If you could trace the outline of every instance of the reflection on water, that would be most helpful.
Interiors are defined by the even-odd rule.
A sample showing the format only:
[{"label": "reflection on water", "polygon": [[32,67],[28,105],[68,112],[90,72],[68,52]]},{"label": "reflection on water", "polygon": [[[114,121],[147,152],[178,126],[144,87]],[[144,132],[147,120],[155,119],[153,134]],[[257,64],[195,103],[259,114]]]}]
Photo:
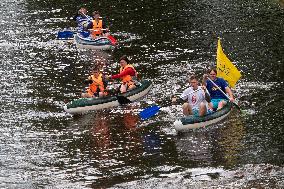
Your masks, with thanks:
[{"label": "reflection on water", "polygon": [[239,163],[240,154],[239,154],[243,147],[242,142],[245,135],[244,126],[242,122],[242,119],[236,118],[236,114],[234,114],[229,116],[230,119],[226,121],[226,124],[218,127],[211,126],[207,128],[199,129],[186,133],[180,134],[176,142],[176,147],[179,153],[181,159],[187,159],[195,162],[196,164],[213,166],[220,166],[233,167]]},{"label": "reflection on water", "polygon": [[185,134],[181,137],[178,137],[177,141],[176,142],[176,147],[180,154],[180,158],[182,159],[186,159],[194,161],[201,164],[211,164],[213,160],[212,159],[211,148],[212,150],[212,139],[210,139],[210,135],[207,133],[202,132],[204,131],[196,131],[198,132],[193,131]]},{"label": "reflection on water", "polygon": [[279,0],[279,3],[281,7],[284,7],[284,1],[283,0]]},{"label": "reflection on water", "polygon": [[160,139],[158,134],[154,132],[150,132],[145,135],[144,135],[143,139],[144,155],[144,156],[147,155],[152,155],[161,153],[161,143],[162,141]]},{"label": "reflection on water", "polygon": [[221,128],[215,131],[217,132],[213,134],[214,140],[215,141],[217,146],[219,146],[211,150],[214,152],[214,158],[219,165],[220,163],[224,166],[229,167],[233,167],[239,164],[239,160],[241,156],[240,152],[242,151],[243,147],[243,140],[245,136],[246,135],[245,130],[243,123],[243,119],[240,117],[238,117],[238,111],[237,113],[231,116],[231,119],[225,127],[221,127]]},{"label": "reflection on water", "polygon": [[[71,151],[78,152],[82,155],[84,154],[85,158],[81,158],[81,165],[72,165],[78,168],[81,175],[83,174],[89,184],[94,188],[107,186],[106,181],[111,181],[112,184],[121,181],[135,178],[135,175],[141,175],[144,171],[139,168],[151,162],[147,162],[148,157],[160,157],[162,139],[160,134],[155,132],[159,130],[149,130],[146,128],[137,127],[140,118],[136,115],[122,109],[120,113],[110,119],[110,115],[108,110],[104,111],[99,111],[93,114],[86,115],[77,117],[69,129],[75,130],[75,126],[78,133],[76,139],[72,141],[69,145],[72,149]],[[74,157],[71,157],[70,161],[76,161],[79,154],[74,153]],[[94,165],[91,172],[89,166],[85,167],[86,162],[89,165]],[[76,168],[72,174],[77,175],[79,174]],[[79,179],[76,175],[73,179]],[[132,107],[124,107],[128,109]],[[92,183],[89,179],[92,178]],[[128,175],[126,178],[124,174]]]},{"label": "reflection on water", "polygon": [[[94,141],[94,145],[96,149],[97,152],[101,152],[108,148],[111,144],[110,142],[111,140],[110,130],[105,116],[104,118],[102,115],[98,116],[100,114],[96,114],[96,115],[94,118],[95,121],[93,125],[94,125],[91,129],[92,138]],[[101,156],[109,156],[106,154],[101,154]],[[96,156],[98,159],[102,159],[100,157]]]}]

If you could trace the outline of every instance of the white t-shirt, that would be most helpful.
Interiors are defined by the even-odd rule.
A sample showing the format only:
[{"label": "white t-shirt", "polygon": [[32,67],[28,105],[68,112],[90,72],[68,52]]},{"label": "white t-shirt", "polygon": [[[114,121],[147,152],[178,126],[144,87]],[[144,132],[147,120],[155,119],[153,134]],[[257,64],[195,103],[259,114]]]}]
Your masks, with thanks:
[{"label": "white t-shirt", "polygon": [[180,97],[181,98],[184,100],[187,100],[189,104],[190,104],[193,109],[198,109],[201,102],[205,102],[206,103],[205,97],[205,93],[203,89],[202,90],[201,85],[200,87],[199,85],[197,90],[193,90],[193,89],[194,88],[190,87],[183,91],[183,92]]}]

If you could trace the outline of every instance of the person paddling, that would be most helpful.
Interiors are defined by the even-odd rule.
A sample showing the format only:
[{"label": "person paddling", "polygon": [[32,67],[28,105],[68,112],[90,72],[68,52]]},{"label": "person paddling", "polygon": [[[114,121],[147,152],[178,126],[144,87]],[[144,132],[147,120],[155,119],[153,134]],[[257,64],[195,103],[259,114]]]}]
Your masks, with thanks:
[{"label": "person paddling", "polygon": [[82,93],[82,98],[86,98],[101,97],[106,96],[107,94],[105,90],[106,86],[106,82],[102,74],[99,69],[99,68],[94,67],[96,68],[93,68],[92,73],[85,82],[87,84],[89,84],[88,89],[87,87],[86,93]]},{"label": "person paddling", "polygon": [[130,64],[129,64],[130,62],[126,55],[124,55],[120,58],[119,62],[121,67],[120,68],[120,74],[110,75],[105,78],[110,79],[121,79],[122,83],[120,87],[120,92],[123,93],[124,93],[135,88],[136,88],[137,76],[137,72],[134,67]]},{"label": "person paddling", "polygon": [[99,11],[94,11],[93,14],[92,26],[91,33],[91,37],[94,38],[98,37],[99,36],[108,36],[108,32],[106,27],[105,22],[100,15]]},{"label": "person paddling", "polygon": [[[191,75],[189,78],[188,82],[190,83],[190,87],[184,90],[180,97],[182,100],[187,101],[182,105],[183,113],[186,116],[191,115],[200,116],[204,116],[212,111],[209,106],[210,100],[210,96],[205,86],[199,86],[198,83],[199,83],[197,78],[195,75]],[[172,101],[175,102],[175,100]]]},{"label": "person paddling", "polygon": [[84,37],[88,37],[86,36],[90,34],[89,33],[88,29],[91,29],[92,27],[92,17],[88,16],[87,13],[87,9],[83,7],[81,8],[80,8],[78,12],[73,18],[73,19],[77,24],[78,30],[77,28],[78,32],[80,32],[84,34]]},{"label": "person paddling", "polygon": [[[229,87],[227,83],[223,78],[217,77],[217,71],[215,68],[211,68],[210,70],[209,68],[208,74],[204,74],[203,79],[203,83],[206,87],[211,97],[211,105],[212,105],[214,110],[218,110],[225,106],[228,98],[213,84],[215,84],[225,93],[227,93],[231,102],[234,102],[234,98],[233,93]],[[210,80],[208,78],[209,76]],[[213,81],[214,83],[211,82]]]}]

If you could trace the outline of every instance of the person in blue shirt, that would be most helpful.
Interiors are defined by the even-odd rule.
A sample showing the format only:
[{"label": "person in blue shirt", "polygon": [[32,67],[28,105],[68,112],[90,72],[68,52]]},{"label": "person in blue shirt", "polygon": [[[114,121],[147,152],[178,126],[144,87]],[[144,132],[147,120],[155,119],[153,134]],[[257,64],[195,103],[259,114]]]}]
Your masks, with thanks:
[{"label": "person in blue shirt", "polygon": [[88,33],[90,32],[87,30],[92,28],[92,19],[93,19],[92,17],[87,15],[87,9],[85,8],[80,8],[77,14],[77,15],[74,16],[73,19],[77,24],[78,28],[78,32],[88,32]]},{"label": "person in blue shirt", "polygon": [[211,99],[211,105],[214,110],[218,110],[222,108],[225,104],[226,105],[228,98],[209,80],[207,79],[208,75],[209,77],[224,93],[228,95],[230,101],[233,102],[234,102],[234,97],[232,92],[227,83],[223,78],[217,77],[217,71],[215,68],[211,68],[208,72],[208,74],[204,74],[203,79],[203,83],[206,87],[210,95]]}]

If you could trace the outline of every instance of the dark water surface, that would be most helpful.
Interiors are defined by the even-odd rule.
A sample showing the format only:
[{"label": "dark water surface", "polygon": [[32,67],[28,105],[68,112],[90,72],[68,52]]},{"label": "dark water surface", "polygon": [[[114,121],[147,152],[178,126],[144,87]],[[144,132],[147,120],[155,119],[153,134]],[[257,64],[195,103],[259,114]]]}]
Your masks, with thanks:
[{"label": "dark water surface", "polygon": [[[0,74],[1,83],[0,138],[0,188],[200,188],[284,188],[283,168],[284,156],[283,122],[284,108],[283,88],[284,36],[284,11],[283,2],[272,0],[257,0],[239,1],[225,0],[177,1],[171,0],[153,1],[76,1],[1,0],[0,5],[0,53],[1,57]],[[201,76],[207,67],[215,65],[217,37],[221,37],[224,51],[242,72],[243,76],[234,91],[245,112],[243,116],[236,110],[222,123],[205,129],[201,129],[178,136],[173,127],[174,120],[181,115],[181,107],[177,105],[163,108],[159,115],[142,122],[137,115],[140,110],[155,102],[182,91],[188,74],[194,72]],[[64,103],[77,98],[84,87],[83,81],[89,73],[90,67],[96,64],[109,64],[108,71],[117,69],[117,59],[124,54],[128,55],[134,65],[144,78],[152,80],[155,85],[147,97],[133,104],[74,117],[64,112],[62,108]],[[77,49],[74,44],[55,40],[56,33],[66,28],[74,29],[74,24],[70,19],[80,6],[85,6],[91,10],[98,9],[108,18],[113,34],[122,42],[114,52],[105,52]]]}]

